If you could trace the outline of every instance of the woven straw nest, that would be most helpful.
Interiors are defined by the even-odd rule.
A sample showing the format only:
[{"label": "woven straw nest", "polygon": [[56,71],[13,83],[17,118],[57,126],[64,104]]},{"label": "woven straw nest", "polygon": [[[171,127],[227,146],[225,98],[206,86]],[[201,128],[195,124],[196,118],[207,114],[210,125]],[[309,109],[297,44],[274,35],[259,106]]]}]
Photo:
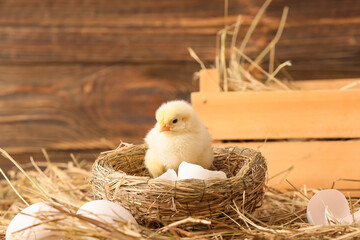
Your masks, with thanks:
[{"label": "woven straw nest", "polygon": [[[235,147],[217,147],[213,148],[215,160],[211,169],[224,171],[227,175],[228,179],[209,179],[205,180],[193,179],[174,181],[160,180],[151,178],[143,163],[143,159],[147,149],[147,145],[137,145],[121,144],[117,149],[99,154],[100,155],[93,165],[91,181],[95,197],[99,199],[107,199],[118,203],[130,211],[139,223],[148,226],[156,227],[170,224],[188,218],[210,220],[211,224],[207,228],[225,227],[235,223],[232,219],[237,219],[238,211],[250,213],[261,205],[263,197],[263,188],[267,171],[266,161],[260,153],[252,149]],[[184,228],[205,227],[195,224],[185,224]]]}]

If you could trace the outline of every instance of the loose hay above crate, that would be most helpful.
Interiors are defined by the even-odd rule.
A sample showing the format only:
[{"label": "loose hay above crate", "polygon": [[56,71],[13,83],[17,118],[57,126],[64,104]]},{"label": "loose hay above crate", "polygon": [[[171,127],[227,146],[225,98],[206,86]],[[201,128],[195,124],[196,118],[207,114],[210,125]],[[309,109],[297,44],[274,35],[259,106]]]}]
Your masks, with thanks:
[{"label": "loose hay above crate", "polygon": [[234,223],[231,219],[236,219],[237,211],[252,212],[261,205],[263,197],[263,189],[267,170],[266,161],[260,153],[252,149],[236,147],[213,147],[215,159],[212,168],[227,173],[228,179],[213,179],[203,180],[193,179],[177,181],[171,181],[152,179],[144,166],[143,159],[147,149],[146,145],[134,145],[122,144],[117,149],[102,153],[95,162],[92,168],[92,174],[91,181],[95,198],[106,199],[119,203],[130,211],[139,223],[149,226],[157,226],[166,225],[189,217],[210,220],[212,228],[221,227]]}]

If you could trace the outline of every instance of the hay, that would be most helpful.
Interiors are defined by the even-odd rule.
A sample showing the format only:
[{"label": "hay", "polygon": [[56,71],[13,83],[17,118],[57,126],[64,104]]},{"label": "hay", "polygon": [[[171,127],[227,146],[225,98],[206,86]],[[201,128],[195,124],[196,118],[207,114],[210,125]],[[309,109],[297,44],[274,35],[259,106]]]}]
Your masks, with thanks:
[{"label": "hay", "polygon": [[[90,239],[86,237],[92,237],[102,239],[122,239],[126,240],[143,239],[144,235],[149,236],[151,235],[160,240],[162,236],[141,226],[135,226],[129,222],[117,222],[117,224],[111,225],[82,216],[75,214],[79,207],[89,201],[94,199],[92,194],[91,187],[89,183],[91,163],[84,161],[79,161],[72,155],[72,160],[67,163],[54,163],[47,157],[48,161],[36,163],[32,158],[29,164],[25,164],[24,168],[20,167],[14,159],[0,148],[0,153],[7,159],[16,165],[17,169],[9,171],[7,174],[11,181],[10,185],[4,178],[0,182],[0,209],[1,213],[0,224],[0,239],[4,239],[7,226],[15,215],[30,204],[32,204],[43,201],[49,201],[53,207],[58,209],[61,212],[55,216],[43,214],[35,216],[44,224],[54,229],[54,234],[64,236],[60,239]],[[66,211],[53,203],[59,203],[70,211]],[[47,156],[46,151],[43,155]]]},{"label": "hay", "polygon": [[[237,44],[237,39],[239,34],[239,30],[243,22],[242,17],[238,16],[236,23],[228,26],[227,19],[227,10],[228,4],[225,0],[225,7],[224,18],[225,24],[224,28],[219,31],[216,36],[216,45],[215,68],[219,70],[220,78],[220,88],[224,91],[258,91],[281,90],[291,90],[292,86],[287,81],[293,79],[284,67],[291,66],[290,61],[286,61],[280,64],[274,70],[276,61],[275,54],[275,49],[284,29],[288,13],[288,7],[284,7],[278,29],[274,37],[264,49],[259,53],[257,57],[253,60],[245,53],[247,45],[262,16],[271,2],[271,0],[266,0],[263,4],[254,18],[241,42]],[[202,69],[206,69],[206,65],[202,62],[193,49],[189,48],[189,53],[200,65]],[[267,55],[269,58],[269,64],[267,71],[261,65]],[[287,79],[278,80],[277,73],[283,72]],[[228,44],[227,37],[231,37],[231,43]]]},{"label": "hay", "polygon": [[129,210],[142,225],[154,227],[166,225],[189,218],[200,219],[211,222],[211,224],[203,224],[203,222],[190,221],[186,224],[181,224],[184,229],[204,228],[209,229],[223,228],[235,224],[231,219],[237,216],[237,209],[250,213],[262,204],[263,188],[267,169],[265,160],[260,153],[250,149],[234,147],[226,148],[218,147],[214,149],[214,158],[213,169],[224,171],[227,175],[228,179],[218,179],[200,180],[196,179],[176,181],[159,180],[150,178],[149,174],[144,165],[143,159],[147,148],[146,145],[133,145],[123,144],[114,151],[102,153],[93,165],[91,182],[95,196],[100,199],[107,199],[119,203]]},{"label": "hay", "polygon": [[[69,163],[36,162],[37,166],[42,169],[47,168],[40,173],[34,168],[32,163],[26,164],[24,169],[29,177],[49,195],[54,202],[58,202],[69,208],[71,212],[62,212],[59,218],[64,219],[61,223],[44,218],[45,223],[54,227],[58,233],[70,239],[85,239],[89,236],[101,239],[181,239],[282,239],[360,239],[360,229],[359,225],[344,226],[340,225],[328,226],[313,226],[307,223],[306,216],[306,208],[308,200],[318,190],[305,188],[298,191],[281,192],[272,188],[265,188],[263,205],[253,213],[242,212],[241,208],[236,210],[238,215],[231,218],[236,222],[231,229],[212,229],[204,231],[189,231],[180,229],[183,222],[175,222],[159,229],[152,229],[141,226],[132,226],[127,223],[118,223],[112,226],[73,215],[79,205],[93,199],[91,186],[88,181],[90,177],[92,162],[82,161],[74,161],[69,157]],[[4,239],[7,226],[16,213],[27,206],[14,192],[6,180],[2,179],[0,183],[0,238]],[[29,205],[48,199],[17,169],[6,172],[14,187]],[[360,208],[360,200],[352,198],[350,203],[354,212]],[[190,222],[198,219],[185,220]],[[235,205],[229,205],[236,209]]]}]

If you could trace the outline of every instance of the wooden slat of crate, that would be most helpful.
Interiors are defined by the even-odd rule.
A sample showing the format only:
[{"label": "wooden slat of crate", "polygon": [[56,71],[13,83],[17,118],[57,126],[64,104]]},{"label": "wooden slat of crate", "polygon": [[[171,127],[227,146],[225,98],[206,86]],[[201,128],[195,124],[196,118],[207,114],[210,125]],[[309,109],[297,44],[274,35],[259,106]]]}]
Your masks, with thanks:
[{"label": "wooden slat of crate", "polygon": [[[297,90],[339,90],[345,87],[348,87],[348,89],[360,89],[360,79],[354,78],[344,79],[320,80],[299,80],[288,82],[292,87]],[[199,92],[219,92],[221,91],[219,75],[219,71],[216,69],[205,69],[200,71],[199,78]]]},{"label": "wooden slat of crate", "polygon": [[360,79],[335,79],[331,80],[311,80],[293,81],[292,84],[293,86],[297,87],[301,90],[331,90],[329,89],[335,90],[339,90],[343,88],[344,87],[350,87],[351,85],[351,89],[360,89]]},{"label": "wooden slat of crate", "polygon": [[[350,141],[314,141],[292,142],[268,142],[264,144],[263,142],[237,143],[221,143],[215,142],[214,145],[233,146],[238,146],[259,149],[266,158],[268,166],[268,174],[269,178],[277,174],[282,172],[292,166],[294,167],[288,175],[282,174],[268,181],[268,186],[274,186],[284,189],[291,189],[292,187],[284,180],[287,179],[296,187],[301,188],[305,185],[309,188],[331,188],[334,181],[341,178],[359,180],[358,182],[344,181],[344,180],[336,182],[335,188],[341,190],[345,193],[350,192],[352,196],[360,196],[360,172],[359,168],[360,152],[360,140],[354,140]],[[281,183],[278,182],[283,179]]]},{"label": "wooden slat of crate", "polygon": [[350,90],[344,91],[325,90],[321,91],[283,91],[261,92],[249,92],[191,93],[192,103],[195,109],[215,140],[250,139],[273,139],[296,138],[356,138],[360,137],[360,90]]}]

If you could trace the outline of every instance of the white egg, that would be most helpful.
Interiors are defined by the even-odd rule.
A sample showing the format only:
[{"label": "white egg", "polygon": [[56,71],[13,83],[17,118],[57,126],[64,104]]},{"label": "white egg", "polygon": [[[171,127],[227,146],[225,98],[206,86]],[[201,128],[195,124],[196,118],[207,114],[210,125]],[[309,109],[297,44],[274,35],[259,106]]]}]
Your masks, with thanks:
[{"label": "white egg", "polygon": [[[42,222],[35,216],[39,216],[43,214],[52,215],[57,216],[60,210],[51,207],[49,202],[40,202],[35,204],[31,205],[23,210],[14,217],[10,223],[7,229],[6,234],[6,240],[15,239],[25,239],[29,240],[42,239],[65,239],[55,232],[51,230],[51,227],[45,224],[38,224]],[[22,230],[26,228],[26,230]]]},{"label": "white egg", "polygon": [[165,173],[154,179],[168,180],[175,181],[178,179],[178,178],[176,173],[174,169],[168,169]]},{"label": "white egg", "polygon": [[79,208],[77,212],[78,215],[86,216],[87,217],[96,220],[113,224],[117,221],[128,221],[128,220],[134,223],[134,224],[138,224],[137,223],[135,219],[130,212],[128,212],[125,208],[120,205],[110,201],[106,200],[94,200],[96,201],[91,201],[86,203]]},{"label": "white egg", "polygon": [[308,204],[307,209],[307,216],[309,223],[316,225],[322,225],[327,223],[326,208],[330,214],[327,214],[336,219],[342,219],[348,216],[350,213],[348,202],[345,197],[340,191],[333,189],[328,189],[317,192],[311,199]]},{"label": "white egg", "polygon": [[198,165],[185,162],[182,162],[179,167],[178,174],[178,180],[191,179],[201,179],[218,178],[222,179],[227,178],[225,173],[222,171],[213,171],[205,169],[201,166]]}]

